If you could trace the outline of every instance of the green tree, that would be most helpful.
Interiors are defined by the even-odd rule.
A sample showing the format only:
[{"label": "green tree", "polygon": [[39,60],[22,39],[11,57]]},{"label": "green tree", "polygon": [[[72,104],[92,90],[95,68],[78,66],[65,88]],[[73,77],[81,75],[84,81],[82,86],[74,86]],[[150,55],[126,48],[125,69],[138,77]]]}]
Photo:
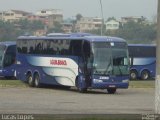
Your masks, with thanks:
[{"label": "green tree", "polygon": [[92,30],[88,30],[85,32],[97,35],[101,35],[101,29],[94,29]]},{"label": "green tree", "polygon": [[44,29],[44,24],[40,21],[34,21],[32,22],[31,22],[30,26],[31,24],[30,28],[33,30],[42,29]]},{"label": "green tree", "polygon": [[140,42],[145,41],[152,41],[156,39],[156,25],[154,24],[146,24],[139,22],[130,21],[128,22],[121,27],[120,28],[120,29],[113,32],[114,31],[107,31],[107,35],[114,36],[122,37],[123,38],[127,40]]},{"label": "green tree", "polygon": [[35,31],[39,29],[43,29],[44,28],[44,24],[40,21],[30,21],[26,19],[21,19],[21,20],[13,22],[6,22],[1,20],[0,23],[0,41],[7,41],[16,40],[18,36],[23,35],[26,33],[30,33],[31,34]]},{"label": "green tree", "polygon": [[47,32],[51,33],[54,32],[55,33],[59,33],[64,32],[62,28],[62,24],[59,22],[55,22],[54,25],[54,27],[48,30],[50,31]]},{"label": "green tree", "polygon": [[0,21],[0,41],[4,41],[9,40],[7,41],[16,40],[14,39],[15,37],[15,33],[16,31],[14,29],[14,25],[9,22]]},{"label": "green tree", "polygon": [[79,13],[76,15],[76,21],[79,21],[83,16]]},{"label": "green tree", "polygon": [[110,17],[106,20],[108,21],[112,20],[116,20],[116,18],[114,17]]},{"label": "green tree", "polygon": [[21,19],[21,20],[14,22],[15,25],[16,23],[23,32],[24,33],[28,33],[32,34],[33,32],[34,31],[39,29],[43,29],[44,28],[44,24],[40,21],[35,20],[37,21],[30,21],[26,19]]}]

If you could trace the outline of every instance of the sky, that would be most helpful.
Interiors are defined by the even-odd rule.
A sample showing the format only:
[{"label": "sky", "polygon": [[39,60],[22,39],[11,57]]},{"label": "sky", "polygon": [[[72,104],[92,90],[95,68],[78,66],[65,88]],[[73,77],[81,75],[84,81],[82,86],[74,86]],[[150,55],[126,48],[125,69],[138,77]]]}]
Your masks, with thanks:
[{"label": "sky", "polygon": [[[0,11],[4,11],[13,9],[16,10],[22,10],[35,13],[37,11],[43,9],[62,9],[63,11],[64,18],[70,18],[75,17],[79,12],[82,16],[87,17],[101,17],[101,13],[100,0],[0,0]],[[156,17],[157,11],[157,0],[101,0],[103,9],[104,19],[106,19],[113,16],[118,19],[122,17],[129,16],[143,16],[150,20],[152,20]]]}]

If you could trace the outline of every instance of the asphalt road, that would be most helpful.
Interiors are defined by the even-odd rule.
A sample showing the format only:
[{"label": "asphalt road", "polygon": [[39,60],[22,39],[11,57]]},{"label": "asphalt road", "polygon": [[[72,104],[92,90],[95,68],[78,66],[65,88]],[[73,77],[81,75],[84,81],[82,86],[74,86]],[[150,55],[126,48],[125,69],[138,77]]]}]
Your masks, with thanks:
[{"label": "asphalt road", "polygon": [[11,88],[3,87],[5,88],[0,88],[0,114],[15,114],[13,113],[26,114],[112,114],[140,114],[149,113],[153,114],[154,112],[154,88],[131,88],[123,90],[118,90],[116,94],[106,94],[106,91],[102,90],[89,90],[89,92],[84,94],[80,93],[79,93],[73,88],[70,90],[68,90],[60,88],[59,89],[55,88],[27,88],[29,87],[23,88]]}]

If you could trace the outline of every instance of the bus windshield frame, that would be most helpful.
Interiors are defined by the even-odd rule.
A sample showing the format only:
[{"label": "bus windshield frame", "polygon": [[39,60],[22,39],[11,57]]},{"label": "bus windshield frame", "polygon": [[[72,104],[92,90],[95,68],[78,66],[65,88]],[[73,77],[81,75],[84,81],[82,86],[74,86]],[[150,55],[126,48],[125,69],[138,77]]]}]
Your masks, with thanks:
[{"label": "bus windshield frame", "polygon": [[107,76],[111,75],[114,76],[129,75],[129,71],[128,73],[129,67],[129,60],[128,55],[127,44],[124,42],[93,42],[92,46],[93,56],[93,74],[96,75],[103,75]]}]

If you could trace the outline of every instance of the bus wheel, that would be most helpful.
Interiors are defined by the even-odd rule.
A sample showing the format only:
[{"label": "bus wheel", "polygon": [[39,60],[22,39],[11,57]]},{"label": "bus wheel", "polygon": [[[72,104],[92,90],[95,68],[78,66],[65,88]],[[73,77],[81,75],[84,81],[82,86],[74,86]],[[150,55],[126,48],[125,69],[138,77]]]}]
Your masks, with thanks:
[{"label": "bus wheel", "polygon": [[35,74],[34,79],[34,83],[35,87],[38,87],[36,88],[41,87],[40,80],[40,78],[38,74]]},{"label": "bus wheel", "polygon": [[132,80],[136,80],[137,78],[137,72],[135,70],[131,70],[130,73],[130,79]]},{"label": "bus wheel", "polygon": [[11,76],[5,76],[5,79],[10,80],[14,78]]},{"label": "bus wheel", "polygon": [[114,94],[116,92],[116,88],[108,88],[107,90],[109,94]]},{"label": "bus wheel", "polygon": [[78,91],[81,93],[86,93],[87,92],[87,88],[82,88],[78,87]]},{"label": "bus wheel", "polygon": [[78,83],[78,79],[76,79],[76,85],[78,92],[83,93],[87,92],[87,88],[81,88],[81,87]]},{"label": "bus wheel", "polygon": [[149,79],[150,75],[148,71],[147,70],[143,70],[145,71],[142,71],[141,75],[141,79],[144,80],[145,80]]},{"label": "bus wheel", "polygon": [[34,81],[31,74],[29,74],[31,73],[27,74],[27,81],[30,87],[34,87]]}]

